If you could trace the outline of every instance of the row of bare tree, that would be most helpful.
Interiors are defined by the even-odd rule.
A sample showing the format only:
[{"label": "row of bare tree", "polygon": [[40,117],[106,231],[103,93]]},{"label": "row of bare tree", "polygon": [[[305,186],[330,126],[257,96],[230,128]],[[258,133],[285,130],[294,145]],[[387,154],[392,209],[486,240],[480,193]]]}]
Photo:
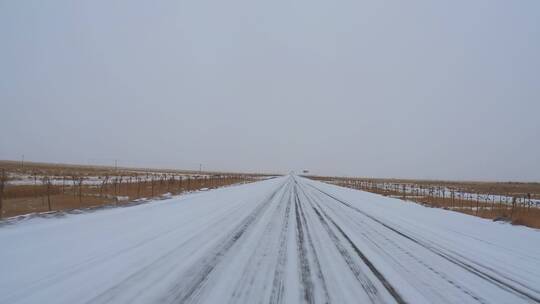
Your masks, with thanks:
[{"label": "row of bare tree", "polygon": [[406,183],[398,183],[353,179],[338,179],[331,182],[341,186],[362,190],[387,196],[397,197],[436,207],[448,208],[476,215],[486,216],[486,212],[493,217],[506,217],[510,220],[513,220],[516,212],[528,212],[532,211],[536,214],[540,206],[539,202],[531,197],[531,193],[517,194],[513,194],[509,193],[505,194],[489,193],[471,193],[469,189],[462,189],[437,185],[429,185]]},{"label": "row of bare tree", "polygon": [[[91,203],[100,204],[145,197],[154,197],[165,193],[176,194],[187,191],[198,190],[204,188],[214,188],[237,183],[251,181],[254,177],[247,175],[234,174],[203,176],[186,176],[170,174],[156,174],[113,176],[106,175],[92,180],[84,176],[43,176],[33,175],[34,185],[9,186],[9,191],[4,191],[9,177],[3,169],[0,178],[0,216],[3,215],[3,199],[37,198],[42,200],[42,207],[50,211],[60,208],[57,202],[62,201],[64,205],[73,206],[77,200],[79,206],[83,206],[83,200],[87,205]],[[69,195],[73,195],[73,199],[69,199]],[[65,204],[66,200],[70,203]]]}]

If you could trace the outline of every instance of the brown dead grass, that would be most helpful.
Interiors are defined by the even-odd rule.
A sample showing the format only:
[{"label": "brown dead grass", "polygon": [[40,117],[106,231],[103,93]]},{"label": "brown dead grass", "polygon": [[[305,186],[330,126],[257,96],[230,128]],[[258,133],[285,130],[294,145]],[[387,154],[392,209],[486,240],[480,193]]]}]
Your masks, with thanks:
[{"label": "brown dead grass", "polygon": [[[112,204],[123,204],[136,199],[157,197],[169,192],[174,195],[185,192],[198,190],[204,188],[215,188],[238,183],[251,181],[252,179],[236,177],[229,177],[217,178],[210,179],[195,179],[187,181],[173,183],[168,181],[154,181],[153,187],[151,182],[145,182],[115,185],[107,185],[102,192],[99,186],[83,186],[80,197],[78,187],[69,186],[64,188],[64,193],[61,186],[54,186],[47,196],[46,186],[18,186],[8,187],[4,196],[4,213],[3,217],[8,217],[30,213],[84,208]],[[120,200],[116,199],[119,197],[123,198]]]},{"label": "brown dead grass", "polygon": [[[233,184],[253,181],[261,175],[252,175],[228,173],[215,174],[204,172],[205,177],[192,177],[180,180],[182,174],[189,174],[189,171],[121,168],[117,170],[110,167],[34,163],[25,163],[23,168],[20,162],[6,161],[0,161],[0,168],[5,169],[8,173],[45,176],[61,178],[66,177],[66,185],[51,185],[39,179],[34,185],[13,185],[7,184],[1,196],[3,208],[0,217],[9,217],[28,213],[74,209],[114,204],[123,204],[136,199],[157,197],[167,193],[175,194],[207,188],[215,188]],[[81,188],[77,183],[73,184],[72,177],[84,177],[87,176],[98,176],[104,180],[108,177],[106,185],[85,185],[84,180]],[[137,178],[138,175],[145,178],[151,177],[154,181],[147,181]],[[115,181],[119,176],[123,178],[121,182]]]}]

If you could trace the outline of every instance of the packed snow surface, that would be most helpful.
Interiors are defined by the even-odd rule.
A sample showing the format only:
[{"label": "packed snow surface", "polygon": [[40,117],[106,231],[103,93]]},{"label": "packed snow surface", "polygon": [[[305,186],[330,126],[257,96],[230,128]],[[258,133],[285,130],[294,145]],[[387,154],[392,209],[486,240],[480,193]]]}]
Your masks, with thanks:
[{"label": "packed snow surface", "polygon": [[141,205],[47,218],[34,218],[0,226],[0,303],[540,303],[540,231],[508,225],[449,211],[424,207],[416,204],[292,176],[287,176],[250,184],[185,195]]}]

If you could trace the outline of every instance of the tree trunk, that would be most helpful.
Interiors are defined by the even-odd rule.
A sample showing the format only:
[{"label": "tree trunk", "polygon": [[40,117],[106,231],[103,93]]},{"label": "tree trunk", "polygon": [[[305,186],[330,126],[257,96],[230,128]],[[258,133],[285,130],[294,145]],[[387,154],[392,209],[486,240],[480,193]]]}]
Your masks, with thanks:
[{"label": "tree trunk", "polygon": [[7,179],[4,168],[2,171],[0,175],[0,218],[4,217],[3,216],[3,194],[5,186]]},{"label": "tree trunk", "polygon": [[51,211],[52,211],[51,201],[50,196],[50,192],[51,184],[50,180],[47,180],[47,194],[48,210]]},{"label": "tree trunk", "polygon": [[79,180],[79,204],[82,205],[82,188],[83,180],[82,176]]}]

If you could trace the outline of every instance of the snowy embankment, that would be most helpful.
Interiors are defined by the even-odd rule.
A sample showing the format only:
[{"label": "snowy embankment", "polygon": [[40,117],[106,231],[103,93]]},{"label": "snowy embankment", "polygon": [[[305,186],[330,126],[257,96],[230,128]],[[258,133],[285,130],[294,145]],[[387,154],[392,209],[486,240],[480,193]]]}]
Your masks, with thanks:
[{"label": "snowy embankment", "polygon": [[3,265],[0,274],[0,303],[311,303],[540,303],[540,231],[498,223],[441,209],[430,208],[368,193],[289,176],[244,185],[185,195],[153,203],[48,219],[38,218],[0,227],[0,259]]}]

